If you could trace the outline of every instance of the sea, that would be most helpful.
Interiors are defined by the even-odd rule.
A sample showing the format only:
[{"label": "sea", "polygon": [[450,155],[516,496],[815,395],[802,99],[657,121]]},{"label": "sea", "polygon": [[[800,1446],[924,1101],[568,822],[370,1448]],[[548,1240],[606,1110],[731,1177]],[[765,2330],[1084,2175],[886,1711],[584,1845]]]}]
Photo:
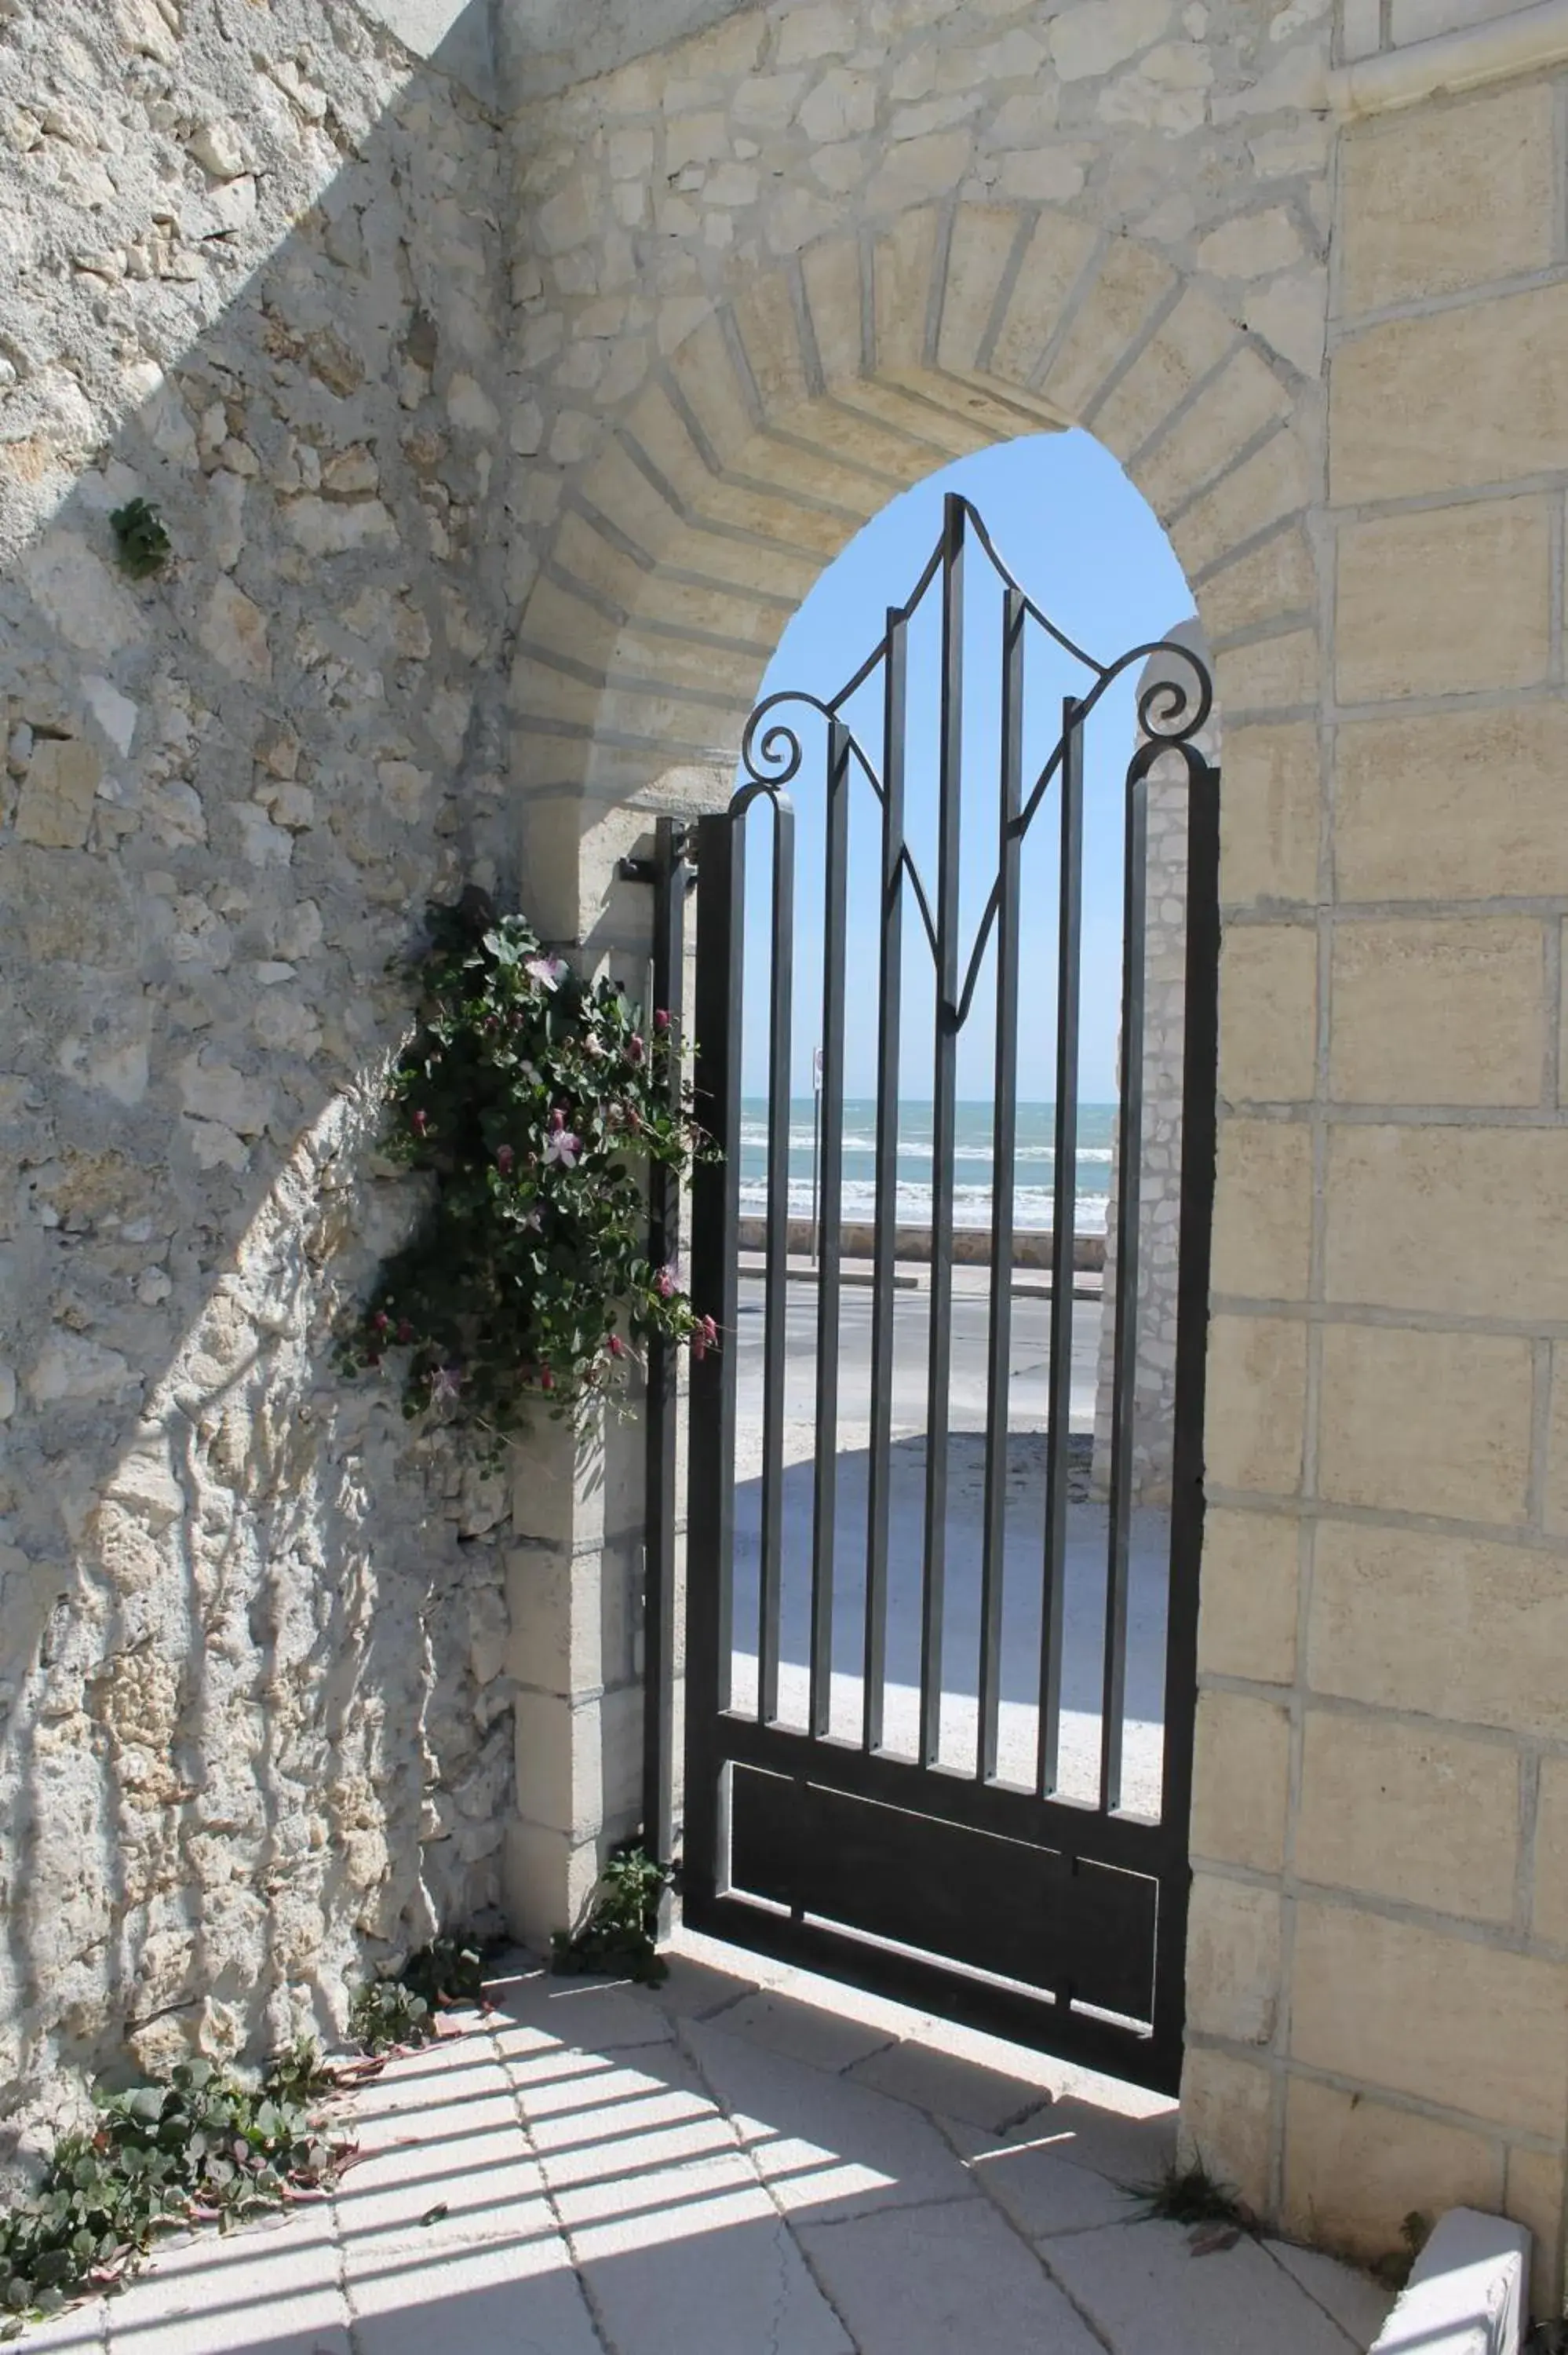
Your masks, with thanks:
[{"label": "sea", "polygon": [[[1014,1224],[1018,1229],[1048,1231],[1053,1225],[1055,1108],[1049,1103],[1019,1103],[1012,1176]],[[989,1226],[993,1208],[992,1103],[970,1101],[957,1105],[954,1204],[954,1224],[969,1227]],[[1105,1231],[1111,1169],[1114,1105],[1080,1103],[1075,1177],[1075,1232],[1097,1235]],[[933,1106],[929,1100],[905,1100],[900,1103],[897,1172],[897,1220],[906,1226],[930,1223]],[[847,1222],[874,1216],[876,1169],[874,1100],[844,1100],[842,1214]],[[743,1215],[758,1215],[767,1209],[767,1105],[762,1098],[747,1098],[742,1106],[740,1206]],[[816,1105],[810,1096],[794,1098],[790,1113],[789,1214],[811,1217]]]}]

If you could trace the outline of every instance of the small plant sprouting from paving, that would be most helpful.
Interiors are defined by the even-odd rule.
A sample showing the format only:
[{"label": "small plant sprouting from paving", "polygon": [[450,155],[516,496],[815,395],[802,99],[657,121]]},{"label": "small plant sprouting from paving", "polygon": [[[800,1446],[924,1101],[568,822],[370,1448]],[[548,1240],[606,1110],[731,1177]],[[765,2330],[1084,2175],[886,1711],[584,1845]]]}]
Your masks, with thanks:
[{"label": "small plant sprouting from paving", "polygon": [[110,525],[115,538],[121,568],[132,578],[139,581],[154,577],[164,570],[172,555],[172,543],[156,506],[138,496],[111,513]]},{"label": "small plant sprouting from paving", "polygon": [[650,1858],[640,1845],[631,1844],[616,1850],[605,1867],[588,1918],[574,1937],[558,1932],[553,1941],[552,1966],[558,1974],[605,1973],[628,1975],[639,1983],[657,1987],[668,1975],[668,1966],[657,1950],[658,1920],[662,1898],[674,1878],[668,1867]]},{"label": "small plant sprouting from paving", "polygon": [[477,2004],[482,2000],[482,1958],[479,1949],[442,1938],[412,1957],[398,1975],[367,1983],[356,1991],[350,2008],[350,2037],[364,2051],[374,2055],[426,2043],[440,2035],[440,2014],[445,2008],[461,2003]]},{"label": "small plant sprouting from paving", "polygon": [[640,1348],[657,1336],[704,1351],[718,1341],[712,1320],[697,1316],[673,1265],[654,1266],[648,1254],[644,1172],[654,1163],[683,1175],[710,1147],[695,1123],[680,1073],[681,1047],[665,1010],[645,1017],[610,980],[591,981],[546,950],[520,916],[499,916],[482,893],[471,889],[454,908],[430,909],[431,943],[416,962],[421,999],[418,1029],[390,1079],[390,1156],[433,1181],[433,1196],[410,1241],[387,1261],[340,1349],[344,1371],[378,1368],[394,1352],[402,1361],[404,1411],[476,1428],[493,1446],[535,1411],[567,1416],[621,1389]]},{"label": "small plant sprouting from paving", "polygon": [[1432,2232],[1432,2219],[1421,2211],[1411,2211],[1401,2223],[1401,2245],[1372,2262],[1370,2270],[1384,2286],[1396,2291],[1404,2287],[1415,2261]]},{"label": "small plant sprouting from paving", "polygon": [[0,2215],[0,2336],[15,2338],[28,2313],[54,2313],[73,2297],[116,2286],[135,2268],[158,2232],[211,2222],[226,2227],[260,2211],[280,2208],[321,2192],[349,2148],[327,2138],[303,2089],[323,2084],[319,2053],[298,2046],[253,2089],[199,2058],[175,2065],[169,2081],[99,2097],[96,2126],[60,2137],[37,2190]]},{"label": "small plant sprouting from paving", "polygon": [[482,1958],[479,1948],[448,1937],[411,1956],[400,1977],[360,1988],[351,2006],[352,2040],[373,2058],[336,2067],[327,2062],[314,2039],[302,2037],[271,2062],[257,2085],[197,2057],[174,2066],[167,2080],[95,2095],[96,2124],[59,2137],[37,2189],[0,2211],[0,2340],[17,2338],[28,2318],[54,2314],[74,2299],[115,2289],[134,2273],[160,2233],[211,2223],[226,2230],[255,2214],[322,2197],[355,2154],[354,2143],[332,2137],[322,2106],[334,2093],[379,2069],[388,2050],[434,2039],[442,2009],[482,2000]]},{"label": "small plant sprouting from paving", "polygon": [[1213,2174],[1196,2149],[1189,2157],[1172,2160],[1160,2178],[1150,2183],[1130,2187],[1144,2202],[1144,2216],[1193,2227],[1210,2227],[1248,2233],[1255,2229],[1255,2220],[1233,2187]]}]

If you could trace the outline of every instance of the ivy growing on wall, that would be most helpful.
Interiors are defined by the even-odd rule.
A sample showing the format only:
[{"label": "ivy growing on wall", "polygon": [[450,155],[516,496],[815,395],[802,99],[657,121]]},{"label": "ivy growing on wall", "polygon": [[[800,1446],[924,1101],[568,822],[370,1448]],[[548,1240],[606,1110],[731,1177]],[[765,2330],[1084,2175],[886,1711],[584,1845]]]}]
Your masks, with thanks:
[{"label": "ivy growing on wall", "polygon": [[341,1351],[347,1370],[399,1366],[406,1413],[429,1411],[497,1438],[541,1409],[562,1417],[617,1391],[655,1335],[704,1350],[718,1339],[711,1318],[698,1318],[673,1267],[650,1261],[645,1180],[651,1164],[684,1173],[711,1148],[694,1118],[673,1025],[661,1008],[647,1016],[610,980],[591,981],[546,948],[520,915],[499,916],[483,894],[469,890],[455,907],[430,910],[430,943],[416,963],[420,993],[417,1031],[390,1078],[388,1155],[431,1181],[430,1199],[409,1241],[386,1263]]}]

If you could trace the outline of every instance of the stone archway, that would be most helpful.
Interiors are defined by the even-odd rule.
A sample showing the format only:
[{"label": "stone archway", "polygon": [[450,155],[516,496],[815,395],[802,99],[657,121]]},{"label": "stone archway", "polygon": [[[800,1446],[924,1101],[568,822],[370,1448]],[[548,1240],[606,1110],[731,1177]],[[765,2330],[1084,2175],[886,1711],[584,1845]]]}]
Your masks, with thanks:
[{"label": "stone archway", "polygon": [[[958,456],[1011,436],[1084,424],[1120,459],[1167,530],[1197,600],[1228,725],[1224,890],[1247,921],[1281,928],[1244,933],[1245,972],[1261,984],[1302,937],[1278,906],[1281,847],[1317,817],[1315,730],[1289,717],[1319,701],[1318,591],[1306,521],[1319,475],[1318,407],[1293,370],[1150,249],[1046,206],[917,205],[873,235],[827,237],[752,280],[673,344],[573,477],[519,629],[513,680],[517,762],[532,786],[524,808],[524,871],[546,926],[614,955],[641,955],[646,916],[616,868],[655,808],[692,809],[727,791],[741,730],[781,626],[846,540],[902,489]],[[599,1701],[564,1691],[561,1709],[611,1817],[635,1820],[630,1693]],[[1192,1929],[1207,1977],[1226,1979],[1230,1884],[1199,1866]],[[636,1549],[594,1506],[573,1525],[577,1565],[598,1541],[612,1584]],[[1190,2055],[1187,2093],[1197,2116],[1232,2063],[1201,2041]],[[524,1828],[518,1847],[535,1888],[543,1841],[570,1867],[569,1842]],[[573,1617],[602,1625],[629,1606],[578,1588]]]},{"label": "stone archway", "polygon": [[533,779],[528,822],[545,825],[547,798],[580,802],[584,819],[658,789],[690,793],[692,770],[727,764],[779,628],[848,538],[900,491],[956,456],[1021,433],[1085,424],[1123,462],[1167,530],[1197,598],[1229,714],[1309,703],[1317,697],[1316,575],[1302,523],[1317,482],[1316,415],[1293,372],[1151,250],[1050,208],[962,205],[913,208],[873,238],[829,237],[760,276],[676,342],[570,483],[567,503],[522,616],[513,684],[520,755]]}]

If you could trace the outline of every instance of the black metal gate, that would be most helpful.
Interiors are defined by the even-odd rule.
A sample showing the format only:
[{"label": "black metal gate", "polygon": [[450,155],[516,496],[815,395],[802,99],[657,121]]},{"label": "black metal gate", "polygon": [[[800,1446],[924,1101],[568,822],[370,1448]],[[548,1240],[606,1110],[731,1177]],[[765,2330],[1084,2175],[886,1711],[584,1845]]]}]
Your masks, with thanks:
[{"label": "black metal gate", "polygon": [[[974,509],[949,496],[941,542],[870,658],[834,698],[769,697],[746,731],[745,780],[726,810],[695,827],[698,932],[694,1014],[698,1110],[725,1149],[694,1184],[691,1289],[721,1337],[691,1375],[683,1915],[690,1925],[1168,2090],[1180,2073],[1202,1467],[1201,1444],[1214,1124],[1219,774],[1195,741],[1212,709],[1209,677],[1185,646],[1140,646],[1105,667],[1064,638],[1008,573]],[[1086,1500],[1072,1417],[1086,730],[1112,682],[1157,652],[1168,675],[1145,692],[1121,809],[1122,960],[1108,1497]],[[1186,899],[1174,1449],[1168,1523],[1134,1510],[1133,1456],[1142,1156],[1147,853],[1150,770],[1171,751],[1185,763]],[[1021,864],[1031,826],[1055,818],[1054,1114],[1048,1310],[1014,1298],[1021,941],[1029,922]],[[801,737],[778,715],[787,699],[811,706],[825,741],[819,1191],[807,1251],[789,1264],[795,817],[786,789],[805,763]],[[867,794],[879,827],[875,1003],[863,987],[850,1041],[874,1023],[874,1171],[869,1258],[851,1301],[842,1247],[851,800]],[[751,1273],[741,1274],[742,1031],[747,840],[765,805],[770,847],[763,1223]],[[900,1265],[898,1228],[905,964],[922,933],[933,958],[928,1278]],[[956,1268],[959,1047],[987,966],[995,974],[988,1278]],[[935,891],[927,890],[906,827],[910,629],[928,593],[941,601]],[[979,554],[1000,583],[1000,759],[978,787],[964,772],[965,569]],[[1025,652],[1033,633],[1084,672],[1048,759],[1025,774]],[[1128,1627],[1137,1569],[1137,1610],[1162,1621],[1162,1709],[1139,1726],[1141,1785],[1127,1785]],[[1039,1432],[1009,1433],[1016,1315],[1049,1317]],[[841,1358],[846,1313],[867,1327],[864,1450],[841,1453]],[[1089,1547],[1098,1566],[1092,1716],[1064,1707],[1064,1657],[1082,1688],[1080,1610],[1067,1599]],[[966,958],[960,944],[960,835],[980,797],[991,887]],[[983,1433],[952,1431],[957,1318],[984,1378]],[[894,1398],[915,1342],[923,1349],[923,1430],[896,1438]],[[755,1429],[738,1423],[743,1312],[761,1332]],[[664,843],[662,940],[685,897],[684,858]],[[1022,1641],[1015,1610],[1021,1514],[1037,1588]],[[673,1461],[667,1430],[653,1447],[660,1513],[673,1526]],[[871,758],[847,712],[880,685],[881,722]],[[810,1416],[790,1418],[790,1305],[795,1303],[797,1394],[804,1353]],[[1081,1771],[1087,1744],[1096,1788],[1066,1790],[1065,1727]],[[955,1666],[954,1625],[971,1612],[972,1656]],[[737,1581],[737,1495],[745,1498],[747,1578]],[[800,1608],[784,1613],[794,1534]],[[673,1646],[665,1593],[660,1673]],[[1028,1705],[1013,1700],[1027,1651]]]}]

